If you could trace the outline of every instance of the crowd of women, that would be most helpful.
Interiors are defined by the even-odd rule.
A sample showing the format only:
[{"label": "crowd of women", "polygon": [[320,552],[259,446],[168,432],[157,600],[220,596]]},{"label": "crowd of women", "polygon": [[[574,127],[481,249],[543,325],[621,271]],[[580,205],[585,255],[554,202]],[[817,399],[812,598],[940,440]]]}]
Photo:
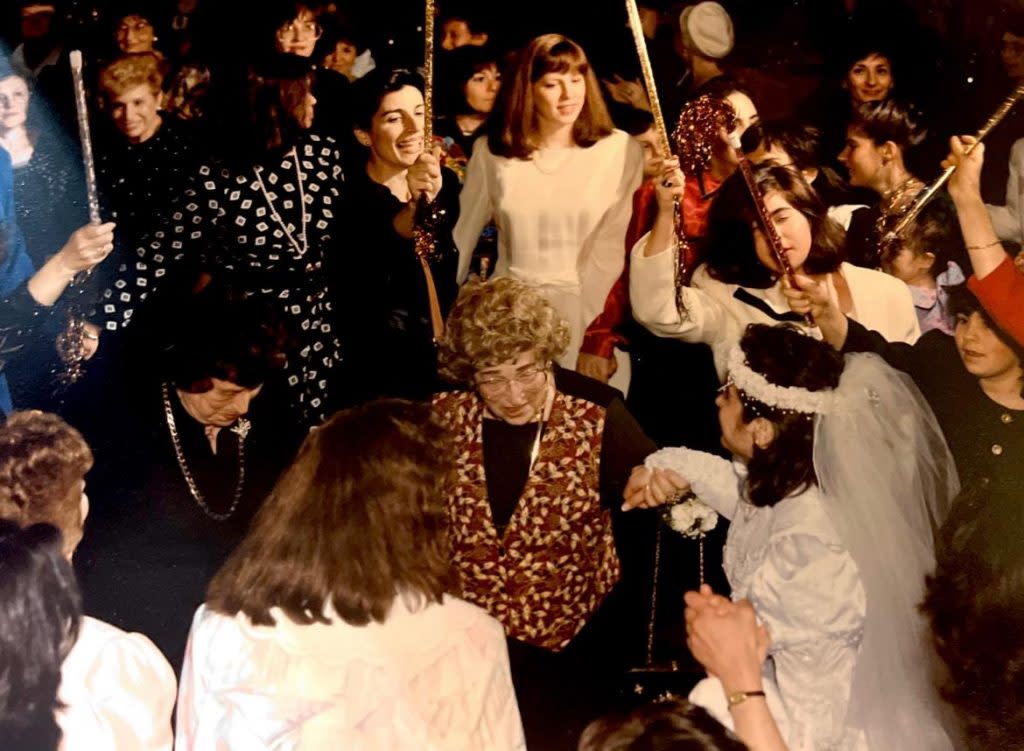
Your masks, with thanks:
[{"label": "crowd of women", "polygon": [[[939,171],[924,143],[953,118],[915,105],[912,79],[867,6],[854,2],[838,26],[849,42],[835,85],[780,105],[766,76],[735,65],[733,19],[720,3],[637,3],[670,131],[664,135],[635,69],[552,32],[507,49],[474,3],[440,2],[434,94],[428,102],[419,52],[382,47],[337,4],[277,0],[256,10],[236,55],[219,50],[206,2],[101,5],[83,17],[59,1],[20,0],[18,44],[0,62],[0,599],[0,745],[14,749],[737,749],[807,751],[1024,747],[1019,534],[1024,524],[1024,267],[1013,259],[1024,227],[1019,185],[1024,138],[1001,153],[969,136],[942,132],[952,179],[909,223],[902,221]],[[93,143],[79,142],[67,52],[84,45]],[[1002,59],[1008,80],[1024,84],[1024,21],[1005,18]],[[984,176],[997,161],[1010,171],[1004,199],[986,204]],[[95,178],[101,222],[89,219],[86,184]]]}]

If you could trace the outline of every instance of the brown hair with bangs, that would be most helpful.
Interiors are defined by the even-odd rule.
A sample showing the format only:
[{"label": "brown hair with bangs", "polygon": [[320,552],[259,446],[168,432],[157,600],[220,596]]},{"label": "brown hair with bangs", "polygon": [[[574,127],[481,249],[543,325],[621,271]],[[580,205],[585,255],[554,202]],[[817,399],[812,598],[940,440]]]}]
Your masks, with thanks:
[{"label": "brown hair with bangs", "polygon": [[533,95],[533,86],[544,74],[573,72],[582,74],[585,78],[586,90],[584,106],[573,127],[573,135],[577,146],[588,147],[611,134],[614,128],[597,81],[583,50],[576,42],[560,34],[548,34],[533,39],[515,59],[515,70],[505,79],[511,82],[503,88],[492,121],[498,125],[489,135],[489,146],[493,154],[511,158],[528,159],[539,146],[537,117]]},{"label": "brown hair with bangs", "polygon": [[307,437],[291,467],[284,473],[254,519],[247,536],[211,582],[206,601],[211,610],[232,616],[242,611],[256,625],[275,625],[270,610],[278,607],[294,622],[303,625],[330,622],[330,608],[348,624],[364,625],[372,621],[385,622],[396,595],[406,597],[411,607],[441,601],[442,594],[450,589],[451,577],[442,488],[450,465],[443,428],[433,420],[428,406],[395,399],[378,401],[337,413]]}]

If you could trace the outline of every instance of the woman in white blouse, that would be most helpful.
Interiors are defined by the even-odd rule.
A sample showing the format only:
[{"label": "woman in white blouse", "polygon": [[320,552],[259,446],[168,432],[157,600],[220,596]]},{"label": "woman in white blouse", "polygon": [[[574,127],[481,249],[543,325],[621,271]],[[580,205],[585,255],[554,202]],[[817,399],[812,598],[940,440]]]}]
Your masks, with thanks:
[{"label": "woman in white blouse", "polygon": [[[84,615],[69,632],[77,635],[62,662],[56,719],[62,734],[59,751],[170,751],[172,744],[171,716],[176,687],[174,674],[166,659],[145,635],[126,632],[102,621]],[[83,528],[89,506],[84,478],[92,465],[92,453],[79,432],[55,415],[35,411],[13,413],[0,429],[0,517],[24,526],[46,524],[61,530],[64,556],[70,560],[83,535]],[[78,602],[77,586],[73,597]]]},{"label": "woman in white blouse", "polygon": [[[689,286],[676,290],[673,220],[673,198],[681,193],[681,176],[670,159],[662,180],[657,181],[658,213],[653,229],[633,247],[630,274],[630,296],[634,317],[656,335],[710,344],[720,378],[724,375],[727,355],[750,323],[790,322],[808,329],[820,339],[820,333],[800,316],[791,311],[782,290],[781,271],[758,224],[754,206],[742,177],[737,174],[724,185],[711,210],[706,263],[696,270]],[[755,180],[794,272],[825,281],[844,313],[879,332],[889,341],[915,342],[921,333],[909,289],[899,280],[880,272],[842,262],[843,233],[798,171],[785,167],[765,165],[755,168]]]},{"label": "woman in white blouse", "polygon": [[246,538],[210,584],[206,602],[195,615],[182,675],[178,707],[176,750],[359,749],[363,751],[464,750],[511,751],[525,748],[522,725],[513,688],[503,627],[482,609],[444,593],[452,590],[443,490],[449,467],[443,428],[431,420],[429,407],[392,399],[338,413],[309,434],[292,466],[285,472],[255,518]]},{"label": "woman in white blouse", "polygon": [[[454,235],[460,254],[459,280],[463,282],[480,232],[492,218],[498,228],[498,255],[494,275],[510,276],[536,286],[570,324],[570,345],[558,363],[576,369],[582,337],[588,325],[602,312],[608,294],[624,267],[624,240],[632,209],[631,196],[641,182],[644,158],[641,147],[625,133],[614,129],[595,77],[581,47],[562,35],[550,34],[535,38],[524,50],[513,73],[506,77],[499,105],[492,116],[493,133],[475,144],[461,195],[460,217]],[[628,360],[619,352],[615,361],[587,362],[585,354],[579,362],[580,370],[610,375],[618,369],[623,378]]]},{"label": "woman in white blouse", "polygon": [[752,325],[728,357],[728,378],[717,399],[723,443],[735,461],[684,448],[667,448],[653,454],[633,474],[624,494],[628,505],[652,505],[687,490],[731,520],[723,561],[735,599],[748,599],[772,638],[763,675],[729,685],[712,678],[699,684],[690,697],[729,724],[731,709],[747,701],[766,701],[791,751],[888,751],[895,749],[950,751],[954,748],[940,721],[943,704],[930,677],[931,655],[918,608],[933,561],[933,536],[958,488],[955,470],[936,420],[911,381],[873,355],[840,355],[828,345],[787,326]]}]

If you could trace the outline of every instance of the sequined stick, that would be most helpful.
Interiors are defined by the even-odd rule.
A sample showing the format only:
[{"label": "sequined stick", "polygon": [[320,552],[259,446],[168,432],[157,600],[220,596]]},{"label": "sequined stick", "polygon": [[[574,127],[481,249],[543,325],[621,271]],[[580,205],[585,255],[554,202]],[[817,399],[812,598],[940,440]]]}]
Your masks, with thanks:
[{"label": "sequined stick", "polygon": [[[769,248],[776,262],[791,285],[794,289],[799,289],[794,271],[782,246],[782,242],[775,227],[756,182],[752,167],[741,147],[739,136],[734,133],[729,133],[730,143],[738,158],[738,167],[748,188],[757,213],[759,222],[768,241]],[[814,326],[814,318],[809,312],[805,317],[810,325]]]},{"label": "sequined stick", "polygon": [[[101,223],[96,175],[88,115],[88,108],[83,73],[83,59],[81,51],[75,49],[69,53],[82,153],[89,215],[91,224]],[[58,377],[62,385],[69,385],[81,378],[85,357],[84,344],[85,324],[81,308],[76,299],[67,306],[68,323],[65,329],[57,338],[56,345],[57,351],[66,368]],[[80,273],[72,281],[70,286],[80,286],[90,277],[91,269]]]},{"label": "sequined stick", "polygon": [[[646,91],[659,141],[660,153],[667,158],[672,152],[667,127],[658,94],[652,66],[650,61],[637,5],[635,0],[626,0],[626,8],[629,25],[640,64]],[[687,256],[690,254],[689,243],[685,235],[681,203],[678,197],[674,203],[674,225],[678,246],[678,259],[676,274],[677,300],[679,296],[678,289],[688,282]]]},{"label": "sequined stick", "polygon": [[[928,189],[921,193],[894,227],[883,239],[883,247],[896,241],[898,237],[918,215],[950,178],[955,171],[956,166],[950,166],[933,183]],[[982,141],[994,127],[1000,123],[1024,95],[1024,83],[1015,89],[1001,104],[975,135],[976,142],[966,148],[965,155],[971,155],[976,145]]]},{"label": "sequined stick", "polygon": [[[417,206],[417,215],[414,236],[414,249],[423,271],[427,288],[433,339],[435,343],[439,341],[443,333],[444,324],[435,283],[429,263],[436,253],[435,232],[438,219],[438,211],[435,205],[421,198]],[[424,47],[424,150],[430,153],[433,143],[433,93],[435,20],[436,12],[434,0],[425,0]]]}]

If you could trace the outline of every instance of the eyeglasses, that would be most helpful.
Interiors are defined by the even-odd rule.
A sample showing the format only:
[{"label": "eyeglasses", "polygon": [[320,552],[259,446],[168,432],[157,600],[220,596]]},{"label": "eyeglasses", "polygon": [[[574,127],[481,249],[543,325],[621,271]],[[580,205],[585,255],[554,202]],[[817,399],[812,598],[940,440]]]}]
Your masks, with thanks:
[{"label": "eyeglasses", "polygon": [[513,382],[517,384],[522,388],[528,388],[538,385],[542,377],[546,377],[548,370],[548,363],[535,363],[524,367],[514,375],[511,379],[495,375],[481,376],[475,379],[480,392],[490,396],[497,396],[509,391]]},{"label": "eyeglasses", "polygon": [[153,29],[152,25],[149,21],[142,19],[134,21],[125,21],[120,24],[117,29],[118,33],[126,33],[130,31],[140,32]]},{"label": "eyeglasses", "polygon": [[282,25],[277,31],[277,37],[284,40],[290,36],[307,36],[311,35],[318,39],[322,36],[323,30],[318,22],[310,20],[301,20],[299,21],[292,21]]}]

